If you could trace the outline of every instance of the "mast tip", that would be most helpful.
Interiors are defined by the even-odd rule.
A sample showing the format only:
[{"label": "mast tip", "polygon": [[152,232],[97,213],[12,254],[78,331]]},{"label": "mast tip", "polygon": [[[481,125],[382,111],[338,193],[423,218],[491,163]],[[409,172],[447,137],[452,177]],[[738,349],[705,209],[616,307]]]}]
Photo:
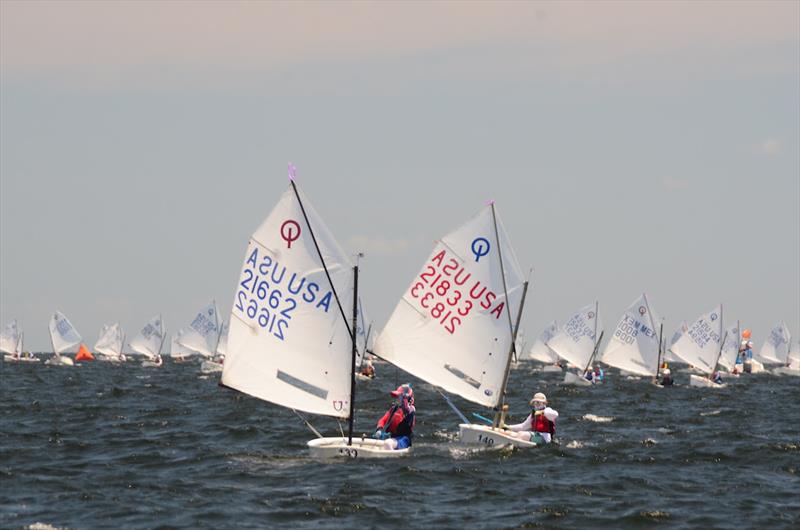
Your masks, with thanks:
[{"label": "mast tip", "polygon": [[289,163],[288,164],[288,179],[293,182],[296,176],[296,168],[291,162]]},{"label": "mast tip", "polygon": [[495,202],[495,200],[494,199],[490,199],[486,201],[486,205],[489,206],[493,205]]}]

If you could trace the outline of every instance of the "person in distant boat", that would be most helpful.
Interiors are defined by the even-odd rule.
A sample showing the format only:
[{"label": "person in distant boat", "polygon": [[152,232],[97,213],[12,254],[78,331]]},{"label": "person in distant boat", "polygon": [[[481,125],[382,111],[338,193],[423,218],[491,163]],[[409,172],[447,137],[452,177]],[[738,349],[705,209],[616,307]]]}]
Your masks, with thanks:
[{"label": "person in distant boat", "polygon": [[602,382],[604,379],[604,372],[602,368],[598,365],[596,365],[594,369],[594,382]]},{"label": "person in distant boat", "polygon": [[360,373],[362,375],[370,378],[374,378],[375,376],[375,372],[373,364],[371,360],[367,360],[365,364]]},{"label": "person in distant boat", "polygon": [[546,395],[540,392],[535,394],[529,403],[532,408],[531,412],[524,422],[512,425],[504,425],[504,428],[513,431],[518,432],[518,438],[540,444],[544,444],[551,443],[555,436],[555,422],[559,415],[557,411],[547,406],[547,400]]},{"label": "person in distant boat", "polygon": [[718,384],[722,384],[723,380],[721,374],[722,373],[718,370],[713,373],[711,378],[714,383]]},{"label": "person in distant boat", "polygon": [[674,382],[673,381],[670,370],[667,363],[665,362],[662,367],[661,373],[662,377],[660,383],[663,386],[672,386]]},{"label": "person in distant boat", "polygon": [[154,358],[154,364],[159,367],[163,365],[163,360],[160,354]]},{"label": "person in distant boat", "polygon": [[413,390],[409,384],[403,384],[389,394],[398,399],[378,422],[373,438],[385,440],[384,444],[387,449],[404,449],[411,446],[416,419],[416,413]]},{"label": "person in distant boat", "polygon": [[753,342],[750,340],[751,336],[751,332],[749,329],[745,329],[742,333],[742,341],[739,350],[739,355],[736,362],[738,364],[742,364],[747,361],[752,360],[753,354]]},{"label": "person in distant boat", "polygon": [[584,378],[589,381],[594,383],[595,382],[594,377],[595,376],[594,371],[590,368],[589,370],[588,368],[584,374]]}]

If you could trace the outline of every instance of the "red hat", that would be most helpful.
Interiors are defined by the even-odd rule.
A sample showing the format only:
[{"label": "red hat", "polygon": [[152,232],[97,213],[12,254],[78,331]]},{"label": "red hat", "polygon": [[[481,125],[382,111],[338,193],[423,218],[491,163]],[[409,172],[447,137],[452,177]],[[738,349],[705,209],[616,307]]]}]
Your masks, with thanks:
[{"label": "red hat", "polygon": [[398,386],[396,390],[389,392],[393,397],[397,397],[403,395],[409,397],[413,397],[413,390],[409,384],[403,384],[405,385]]}]

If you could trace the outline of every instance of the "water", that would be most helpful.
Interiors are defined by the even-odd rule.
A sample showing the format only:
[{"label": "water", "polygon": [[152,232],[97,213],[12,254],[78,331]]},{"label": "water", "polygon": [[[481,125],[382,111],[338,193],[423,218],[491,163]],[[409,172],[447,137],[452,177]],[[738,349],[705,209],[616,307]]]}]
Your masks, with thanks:
[{"label": "water", "polygon": [[[458,419],[432,387],[413,380],[419,416],[413,456],[401,460],[321,462],[306,457],[305,442],[312,436],[290,411],[217,387],[217,376],[202,377],[196,364],[167,364],[161,369],[98,362],[77,367],[4,365],[0,374],[0,528],[22,528],[37,522],[61,528],[356,528],[360,527],[499,528],[640,528],[660,526],[679,528],[800,528],[800,378],[753,374],[721,390],[654,387],[644,380],[628,380],[611,372],[608,383],[594,388],[560,387],[560,374],[538,374],[531,363],[512,371],[510,402],[515,422],[524,419],[527,400],[534,391],[544,391],[561,416],[557,427],[560,444],[527,451],[467,451],[453,443]],[[359,382],[356,433],[369,432],[391,401],[387,393],[395,384],[395,368],[380,364],[376,381]],[[316,417],[313,424],[330,436],[339,431],[335,420]],[[453,400],[466,412],[481,410],[457,398]],[[688,374],[678,373],[677,383],[688,383]]]}]

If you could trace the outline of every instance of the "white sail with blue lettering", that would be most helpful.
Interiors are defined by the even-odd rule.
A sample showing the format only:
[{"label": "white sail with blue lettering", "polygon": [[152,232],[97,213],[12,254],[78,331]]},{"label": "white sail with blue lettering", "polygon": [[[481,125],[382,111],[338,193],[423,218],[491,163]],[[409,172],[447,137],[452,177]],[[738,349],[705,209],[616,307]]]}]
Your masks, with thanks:
[{"label": "white sail with blue lettering", "polygon": [[165,332],[163,320],[161,315],[156,315],[148,322],[130,343],[132,350],[151,359],[159,355],[165,338]]},{"label": "white sail with blue lettering", "polygon": [[790,333],[785,323],[781,321],[771,330],[760,350],[758,356],[761,360],[770,363],[778,363],[785,364],[788,358],[790,339],[791,341]]},{"label": "white sail with blue lettering", "polygon": [[739,350],[740,342],[739,324],[737,323],[736,324],[728,327],[722,347],[722,350],[719,359],[719,365],[730,371],[734,369]]},{"label": "white sail with blue lettering", "polygon": [[595,302],[582,308],[567,321],[546,344],[560,357],[582,370],[587,366],[595,349],[598,338],[603,326],[599,313],[599,304]]},{"label": "white sail with blue lettering", "polygon": [[529,352],[529,357],[534,360],[549,364],[556,363],[559,359],[558,355],[546,344],[556,333],[558,329],[557,322],[554,320],[546,327],[534,343]]},{"label": "white sail with blue lettering", "polygon": [[[349,417],[352,369],[352,340],[347,317],[352,317],[353,297],[353,272],[350,260],[304,194],[291,185],[271,212],[250,238],[234,296],[226,356],[221,381],[224,385],[263,400],[302,411],[344,418]],[[331,276],[326,275],[320,253]],[[339,296],[340,308],[331,285]]]},{"label": "white sail with blue lettering", "polygon": [[94,346],[95,351],[105,356],[119,358],[122,353],[124,339],[122,329],[119,323],[109,325],[104,325]]},{"label": "white sail with blue lettering", "polygon": [[723,325],[722,304],[698,318],[671,348],[672,352],[683,361],[710,375],[714,370],[720,352],[723,335]]},{"label": "white sail with blue lettering", "polygon": [[[520,309],[525,280],[507,234],[499,217],[495,216],[494,205],[483,209],[469,221],[437,242],[432,252],[402,297],[375,343],[375,354],[429,383],[476,403],[491,407],[498,405],[501,399],[511,352],[513,323]],[[506,301],[503,279],[504,273],[508,296]]]},{"label": "white sail with blue lettering", "polygon": [[215,301],[212,300],[209,304],[200,310],[178,340],[181,345],[207,357],[214,356],[220,336],[219,321],[218,313]]},{"label": "white sail with blue lettering", "polygon": [[660,320],[653,310],[645,294],[643,294],[631,304],[623,315],[609,341],[600,359],[604,363],[628,372],[644,376],[655,376],[658,369],[660,341],[659,330]]},{"label": "white sail with blue lettering", "polygon": [[20,341],[21,334],[19,330],[17,320],[13,320],[5,326],[0,334],[0,351],[10,354],[21,354],[21,349],[18,349],[18,345]]},{"label": "white sail with blue lettering", "polygon": [[74,327],[64,314],[57,310],[51,317],[49,327],[54,353],[58,355],[67,350],[79,344],[82,339]]}]

